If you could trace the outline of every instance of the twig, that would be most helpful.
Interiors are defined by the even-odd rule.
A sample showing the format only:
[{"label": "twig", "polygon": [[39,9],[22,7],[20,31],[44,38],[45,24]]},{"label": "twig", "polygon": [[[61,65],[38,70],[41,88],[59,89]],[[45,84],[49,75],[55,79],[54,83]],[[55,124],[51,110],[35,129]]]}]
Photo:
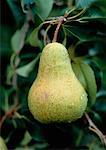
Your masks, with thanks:
[{"label": "twig", "polygon": [[5,113],[3,117],[1,118],[0,123],[0,130],[2,126],[2,125],[7,118],[12,118],[13,117],[15,112],[20,108],[20,105],[16,104],[9,110],[9,111]]},{"label": "twig", "polygon": [[103,134],[97,127],[90,118],[88,114],[86,113],[85,112],[85,116],[89,124],[89,130],[90,130],[97,134],[99,137],[102,143],[106,146],[106,136],[104,135]]}]

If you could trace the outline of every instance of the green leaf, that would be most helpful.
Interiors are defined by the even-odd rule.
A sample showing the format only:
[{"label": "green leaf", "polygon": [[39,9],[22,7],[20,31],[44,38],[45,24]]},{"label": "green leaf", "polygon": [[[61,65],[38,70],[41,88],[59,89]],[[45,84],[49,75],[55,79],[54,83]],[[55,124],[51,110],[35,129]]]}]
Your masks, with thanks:
[{"label": "green leaf", "polygon": [[88,95],[89,97],[89,104],[90,106],[94,104],[96,100],[96,96],[97,90],[96,82],[94,73],[92,69],[88,64],[82,63],[81,62],[80,66],[86,81]]},{"label": "green leaf", "polygon": [[26,13],[27,13],[28,9],[35,5],[35,0],[21,0],[21,4],[23,12]]},{"label": "green leaf", "polygon": [[96,97],[97,88],[96,83],[95,77],[94,73],[92,69],[89,65],[84,63],[80,60],[79,61],[76,57],[72,63],[72,67],[74,72],[76,76],[87,92],[88,94],[89,102],[89,106],[93,105],[95,103]]},{"label": "green leaf", "polygon": [[6,25],[0,25],[0,54],[2,57],[7,56],[5,57],[10,57],[12,51],[10,41],[12,34],[12,28]]},{"label": "green leaf", "polygon": [[106,69],[104,69],[103,72],[103,79],[102,84],[103,82],[103,86],[106,90]]},{"label": "green leaf", "polygon": [[105,112],[106,112],[106,91],[100,91],[97,95],[97,99],[95,104],[94,107],[96,111]]},{"label": "green leaf", "polygon": [[10,10],[11,9],[14,16],[15,20],[17,23],[18,25],[21,21],[22,23],[24,19],[24,15],[21,8],[20,1],[8,0],[6,0],[9,6],[10,6]]},{"label": "green leaf", "polygon": [[81,16],[80,21],[88,21],[92,22],[90,21],[94,22],[92,21],[97,21],[101,22],[106,23],[106,17],[103,17],[95,15],[95,17],[93,14],[92,16],[82,17]]},{"label": "green leaf", "polygon": [[67,35],[71,36],[72,35],[79,39],[79,40],[84,41],[94,40],[98,37],[94,37],[97,35],[94,34],[93,36],[92,33],[93,32],[95,31],[92,29],[85,28],[82,26],[83,27],[78,26],[64,25],[64,30],[65,30]]},{"label": "green leaf", "polygon": [[9,107],[8,102],[8,92],[3,88],[5,87],[0,86],[0,108],[1,110],[6,112],[7,111]]},{"label": "green leaf", "polygon": [[98,0],[75,0],[76,6],[78,8],[85,8],[86,6],[86,8],[93,4],[93,3],[97,1]]},{"label": "green leaf", "polygon": [[30,142],[32,138],[28,132],[26,131],[22,141],[21,140],[21,145],[26,145]]},{"label": "green leaf", "polygon": [[105,56],[101,56],[97,57],[99,56],[94,56],[93,58],[94,62],[98,65],[96,66],[100,66],[98,67],[102,70],[106,69],[106,62],[105,58],[106,60]]},{"label": "green leaf", "polygon": [[87,87],[85,78],[79,64],[74,62],[72,62],[72,68],[76,76],[85,89],[87,90]]},{"label": "green leaf", "polygon": [[40,52],[35,59],[33,61],[28,64],[21,67],[17,69],[16,68],[16,73],[21,76],[26,77],[28,77],[29,73],[34,69],[34,67],[40,56]]},{"label": "green leaf", "polygon": [[32,121],[25,117],[23,119],[25,122],[27,129],[27,130],[35,141],[42,142],[40,141],[44,142],[45,140],[45,138],[43,134],[43,130],[37,122]]},{"label": "green leaf", "polygon": [[44,20],[48,17],[49,14],[52,9],[53,4],[53,0],[44,0],[46,1],[42,0],[35,0],[36,8],[35,8],[38,15]]},{"label": "green leaf", "polygon": [[13,36],[11,40],[12,48],[14,51],[20,51],[21,50],[23,46],[23,41],[21,44],[21,34],[20,30],[17,30]]},{"label": "green leaf", "polygon": [[[84,131],[83,138],[81,140],[80,145],[87,145],[87,149],[90,150],[105,150],[105,148],[103,144],[102,145],[101,141],[96,134],[91,134],[93,133],[89,132],[89,130],[85,132]],[[84,130],[84,129],[83,128],[83,130]]]},{"label": "green leaf", "polygon": [[7,69],[7,76],[6,83],[9,85],[11,85],[11,81],[14,74],[14,71],[12,67],[10,66],[8,66]]},{"label": "green leaf", "polygon": [[88,8],[84,14],[79,20],[83,20],[84,22],[84,20],[88,21],[86,20],[91,21],[100,21],[104,23],[106,23],[106,8],[105,10],[106,6],[106,0],[104,4],[102,0],[101,1],[99,0],[95,0],[97,1],[93,4],[95,5],[92,5],[89,9]]},{"label": "green leaf", "polygon": [[62,10],[60,7],[56,7],[52,9],[49,16],[51,17],[62,16],[63,16],[66,11],[67,11],[67,7],[63,7]]},{"label": "green leaf", "polygon": [[40,150],[44,150],[48,149],[49,144],[45,142],[44,143],[40,143],[36,144],[35,149]]},{"label": "green leaf", "polygon": [[85,21],[83,20],[88,21],[102,21],[104,24],[106,21],[106,14],[102,11],[103,10],[99,8],[101,7],[92,7],[88,9],[84,15],[85,16],[83,16],[78,20],[82,20]]},{"label": "green leaf", "polygon": [[102,123],[102,118],[100,114],[94,111],[92,111],[92,112],[94,116],[94,120],[97,122]]},{"label": "green leaf", "polygon": [[31,46],[38,47],[36,46],[41,46],[41,42],[38,37],[38,33],[40,28],[40,26],[39,26],[33,30],[28,39],[29,42]]},{"label": "green leaf", "polygon": [[22,30],[17,30],[12,37],[11,42],[11,44],[14,52],[15,51],[16,52],[21,50],[23,47],[25,42],[25,38],[29,27],[28,23],[24,23],[24,24],[21,29]]}]

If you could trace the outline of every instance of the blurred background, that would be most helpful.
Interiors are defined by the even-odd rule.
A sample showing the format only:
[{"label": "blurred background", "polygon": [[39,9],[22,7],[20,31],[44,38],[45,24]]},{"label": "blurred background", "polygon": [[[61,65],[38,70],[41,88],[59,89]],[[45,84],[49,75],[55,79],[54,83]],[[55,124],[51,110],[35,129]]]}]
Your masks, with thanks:
[{"label": "blurred background", "polygon": [[29,89],[37,75],[40,55],[44,46],[48,43],[52,41],[56,25],[53,21],[58,19],[59,16],[63,16],[66,11],[72,10],[68,17],[77,16],[73,19],[67,20],[60,28],[57,41],[64,44],[69,52],[73,46],[74,51],[74,55],[72,58],[72,62],[76,58],[83,58],[83,62],[89,65],[93,70],[95,75],[97,88],[96,101],[91,106],[92,96],[90,89],[96,88],[92,81],[92,76],[88,75],[90,81],[87,81],[88,90],[87,90],[89,98],[88,113],[91,119],[103,134],[106,135],[106,65],[106,1],[104,0],[41,0],[7,0],[5,1],[1,0],[0,3],[1,16],[0,33],[0,77],[1,81],[0,88],[0,121],[1,135],[9,149],[14,149],[19,150],[24,149],[28,150],[61,149],[67,150],[74,149],[104,150],[105,148],[104,143],[97,134],[88,129],[89,123],[86,117],[84,116],[76,121],[71,123],[49,124],[48,125],[42,124],[35,120],[29,111],[27,104],[27,97]]}]

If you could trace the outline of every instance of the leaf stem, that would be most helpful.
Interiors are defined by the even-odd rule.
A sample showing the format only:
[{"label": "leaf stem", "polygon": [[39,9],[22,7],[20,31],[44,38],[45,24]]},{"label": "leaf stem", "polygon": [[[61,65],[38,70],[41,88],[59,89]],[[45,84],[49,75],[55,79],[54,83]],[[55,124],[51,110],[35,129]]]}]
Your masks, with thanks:
[{"label": "leaf stem", "polygon": [[51,26],[51,24],[50,24],[45,31],[44,38],[44,45],[45,45],[49,42],[47,41],[51,41],[50,40],[47,34]]},{"label": "leaf stem", "polygon": [[67,18],[67,20],[71,20],[76,18],[83,14],[86,10],[86,8],[85,8],[77,14],[73,16]]}]

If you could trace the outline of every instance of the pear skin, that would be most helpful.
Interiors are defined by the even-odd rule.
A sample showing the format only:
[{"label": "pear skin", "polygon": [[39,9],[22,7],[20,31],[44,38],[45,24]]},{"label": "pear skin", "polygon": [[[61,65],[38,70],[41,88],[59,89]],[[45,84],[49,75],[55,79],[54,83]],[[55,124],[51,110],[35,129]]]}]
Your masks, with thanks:
[{"label": "pear skin", "polygon": [[28,104],[30,111],[34,117],[34,118],[43,123],[60,122],[70,122],[76,120],[82,116],[86,108],[88,99],[87,100],[87,95],[83,87],[76,77],[72,69],[69,56],[67,50],[62,44],[55,42],[53,43],[47,44],[44,48],[41,56],[40,61],[37,78],[36,78],[31,87],[29,91],[28,98]]}]

